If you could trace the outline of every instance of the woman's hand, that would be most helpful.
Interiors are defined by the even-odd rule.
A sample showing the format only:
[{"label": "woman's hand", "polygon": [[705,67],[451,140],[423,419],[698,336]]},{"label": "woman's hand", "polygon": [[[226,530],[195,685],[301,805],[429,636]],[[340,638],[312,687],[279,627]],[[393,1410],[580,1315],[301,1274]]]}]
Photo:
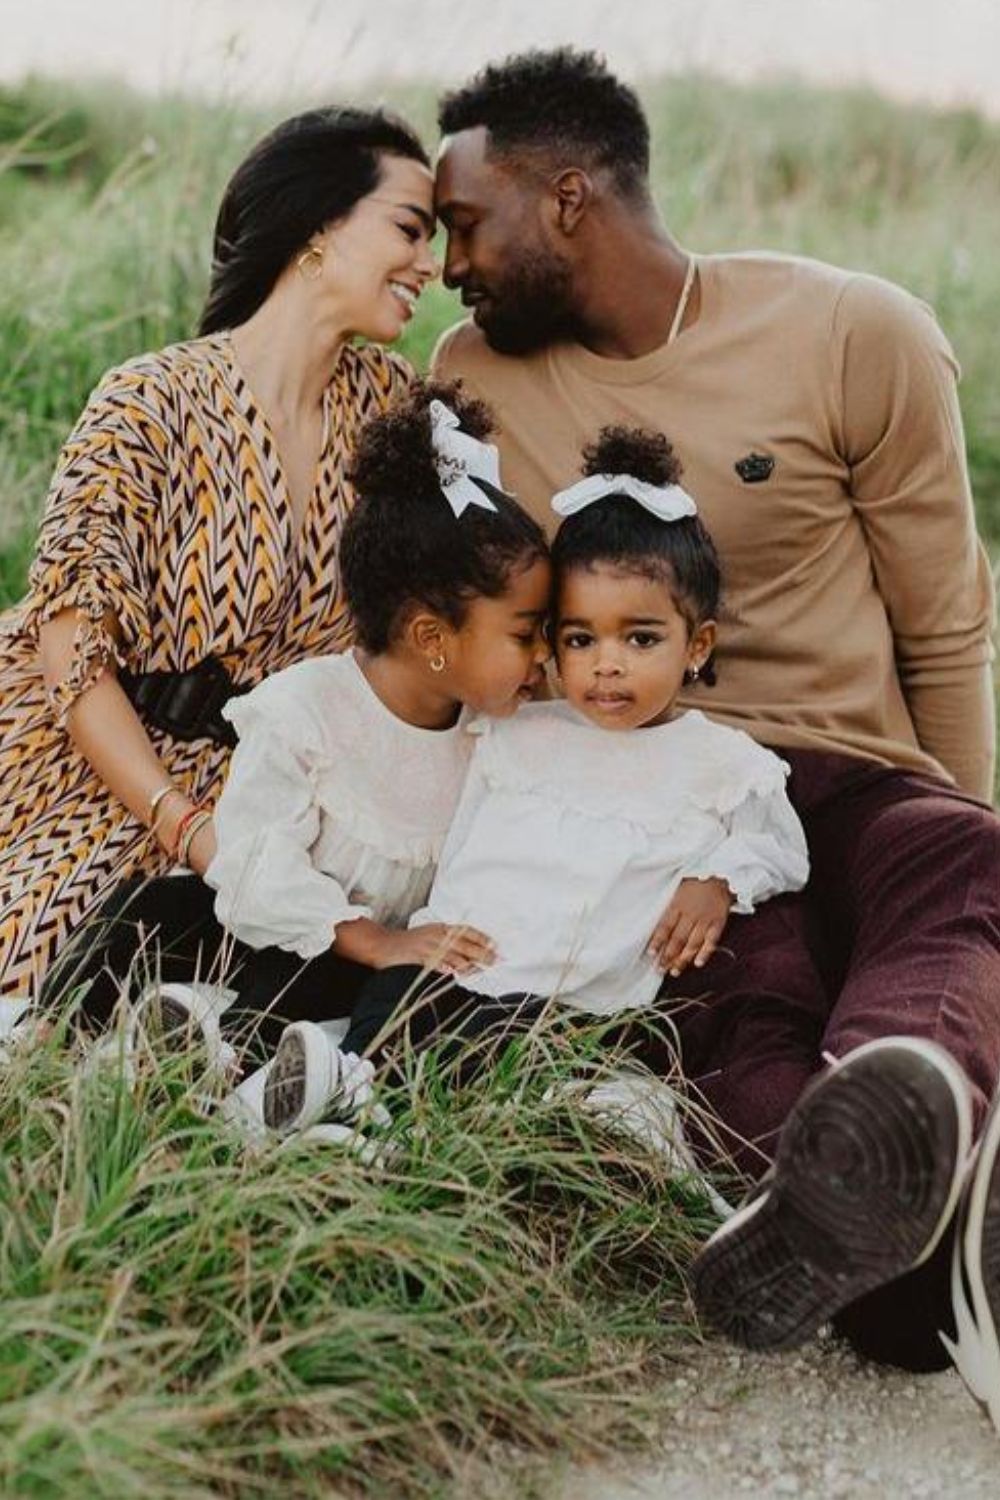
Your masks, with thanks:
[{"label": "woman's hand", "polygon": [[703,880],[683,879],[653,933],[647,947],[647,953],[661,970],[677,978],[692,962],[697,969],[703,967],[714,952],[724,929],[734,897],[726,882],[715,877]]},{"label": "woman's hand", "polygon": [[[170,785],[170,775],[150,739],[145,726],[117,679],[113,665],[109,665],[67,709],[66,726],[70,738],[99,778],[139,822],[150,828],[152,799],[164,786]],[[40,631],[39,660],[50,692],[66,679],[72,668],[79,617],[76,609],[66,608],[44,624]],[[175,786],[158,807],[153,833],[163,850],[173,858],[181,818],[195,806],[183,789]],[[192,839],[189,854],[191,867],[201,875],[214,854],[214,835],[209,824]],[[112,637],[121,637],[116,621],[107,616],[103,624]]]},{"label": "woman's hand", "polygon": [[410,929],[390,929],[363,918],[339,924],[336,934],[335,950],[343,956],[377,969],[406,965],[457,976],[490,965],[497,955],[491,940],[476,929],[439,923],[429,923]]}]

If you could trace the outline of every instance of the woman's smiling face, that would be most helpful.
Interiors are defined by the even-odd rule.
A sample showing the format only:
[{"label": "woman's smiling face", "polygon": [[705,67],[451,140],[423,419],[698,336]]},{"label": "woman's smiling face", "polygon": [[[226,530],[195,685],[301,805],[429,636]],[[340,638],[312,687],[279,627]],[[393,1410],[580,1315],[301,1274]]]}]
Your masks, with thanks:
[{"label": "woman's smiling face", "polygon": [[418,161],[391,155],[382,155],[380,179],[373,191],[358,201],[346,219],[330,226],[309,243],[322,250],[321,270],[315,288],[346,332],[386,344],[398,338],[411,318],[420,292],[440,270],[429,248],[434,231],[433,178],[428,168]]}]

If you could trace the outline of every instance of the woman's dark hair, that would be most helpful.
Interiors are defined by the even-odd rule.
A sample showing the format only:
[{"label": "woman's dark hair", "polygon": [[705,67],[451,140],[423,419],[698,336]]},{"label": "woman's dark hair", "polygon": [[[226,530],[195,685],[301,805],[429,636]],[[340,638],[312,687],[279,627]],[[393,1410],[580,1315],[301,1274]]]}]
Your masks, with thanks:
[{"label": "woman's dark hair", "polygon": [[368,195],[380,181],[382,155],[394,155],[430,164],[419,138],[403,120],[385,111],[327,106],[285,120],[260,141],[237,168],[225,189],[216,222],[210,288],[198,329],[202,335],[236,326],[250,317],[265,300],[280,275],[318,230],[347,216],[360,199]]},{"label": "woman's dark hair", "polygon": [[495,427],[487,405],[463,395],[460,382],[417,382],[385,412],[372,418],[361,428],[349,477],[357,492],[357,501],[345,525],[340,548],[341,576],[359,644],[370,653],[382,653],[396,638],[408,614],[420,606],[443,617],[454,628],[460,627],[474,597],[500,597],[512,575],[549,554],[543,530],[511,497],[484,481],[475,481],[493,503],[495,511],[470,504],[458,518],[443,494],[433,448],[430,403],[438,398],[458,416],[462,432],[484,441]]},{"label": "woman's dark hair", "polygon": [[[718,618],[721,601],[721,570],[716,546],[699,516],[687,516],[675,521],[663,521],[634,500],[609,488],[609,494],[563,520],[552,546],[552,558],[557,580],[569,570],[604,563],[666,583],[691,632],[704,620]],[[677,485],[683,469],[665,435],[642,429],[608,425],[583,452],[583,474],[626,474],[657,486]],[[701,679],[711,685],[715,679],[711,659],[701,671]]]}]

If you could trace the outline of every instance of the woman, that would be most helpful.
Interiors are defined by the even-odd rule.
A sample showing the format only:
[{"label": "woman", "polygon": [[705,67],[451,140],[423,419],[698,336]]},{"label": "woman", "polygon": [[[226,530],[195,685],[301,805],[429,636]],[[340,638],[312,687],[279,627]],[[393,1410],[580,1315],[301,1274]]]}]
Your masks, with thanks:
[{"label": "woman", "polygon": [[121,879],[140,871],[159,875],[181,861],[201,873],[215,852],[210,810],[222,784],[231,748],[218,711],[224,699],[305,656],[342,650],[351,638],[337,573],[338,542],[353,499],[344,473],[359,423],[409,383],[409,367],[376,346],[352,347],[354,335],[384,344],[400,336],[423,286],[434,275],[432,181],[425,151],[405,123],[383,113],[333,108],[309,112],[277,126],[238,168],[224,194],[216,226],[212,280],[198,338],[131,361],[103,378],[63,450],[49,495],[27,596],[0,624],[0,995],[31,996],[63,940]]}]

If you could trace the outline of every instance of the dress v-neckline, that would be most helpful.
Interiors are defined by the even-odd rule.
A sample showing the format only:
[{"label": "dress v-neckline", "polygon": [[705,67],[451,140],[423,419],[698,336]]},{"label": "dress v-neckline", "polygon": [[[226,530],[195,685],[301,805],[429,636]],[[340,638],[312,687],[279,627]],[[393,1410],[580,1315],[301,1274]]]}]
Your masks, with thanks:
[{"label": "dress v-neckline", "polygon": [[244,371],[233,344],[230,330],[225,330],[220,336],[235,395],[240,408],[257,437],[271,484],[274,508],[287,534],[290,550],[296,553],[309,532],[332,435],[331,404],[333,373],[324,388],[322,396],[322,428],[311,484],[300,512],[296,509],[281,452],[269,420]]}]

